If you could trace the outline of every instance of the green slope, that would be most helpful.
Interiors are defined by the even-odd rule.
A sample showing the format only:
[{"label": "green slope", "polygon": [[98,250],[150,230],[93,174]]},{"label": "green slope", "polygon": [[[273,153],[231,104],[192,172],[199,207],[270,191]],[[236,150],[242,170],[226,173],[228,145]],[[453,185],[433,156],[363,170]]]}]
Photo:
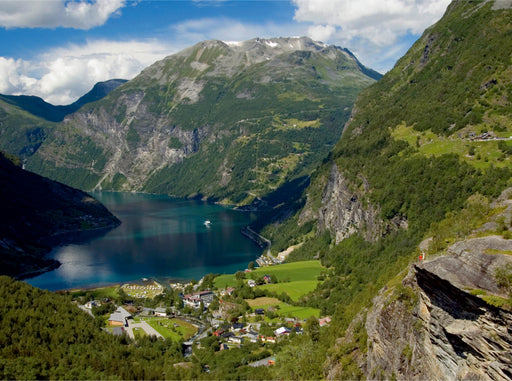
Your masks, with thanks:
[{"label": "green slope", "polygon": [[120,337],[104,332],[98,322],[71,302],[70,298],[63,295],[58,295],[32,287],[22,282],[15,281],[5,276],[0,276],[0,297],[2,301],[0,308],[0,378],[5,379],[158,379],[166,378],[170,379],[193,378],[189,372],[172,364],[182,361],[181,346],[171,341],[157,341],[146,338],[139,339],[137,345],[129,342],[125,336]]},{"label": "green slope", "polygon": [[[395,67],[380,80],[359,95],[350,121],[333,151],[314,175],[307,193],[307,203],[304,209],[279,227],[269,226],[262,234],[271,239],[276,250],[304,241],[303,245],[291,254],[292,258],[310,258],[319,254],[324,265],[333,267],[334,275],[320,286],[310,304],[336,316],[333,337],[340,335],[356,316],[368,306],[379,289],[417,257],[417,247],[431,225],[460,210],[471,195],[478,193],[494,198],[511,184],[512,166],[509,140],[494,140],[476,141],[469,138],[486,132],[499,138],[509,138],[512,134],[510,120],[512,101],[511,27],[512,9],[492,10],[493,2],[454,1],[437,24],[427,30]],[[366,241],[360,231],[335,245],[334,238],[335,226],[325,229],[317,221],[320,209],[326,216],[331,194],[327,192],[334,164],[342,174],[349,192],[367,209],[372,205],[384,227],[382,236],[375,241]],[[332,357],[332,364],[354,364],[355,347],[364,352],[366,344],[364,330],[356,329],[354,342],[348,347],[339,346]],[[361,376],[357,367],[347,367],[347,378]],[[398,228],[393,221],[405,222]]]},{"label": "green slope", "polygon": [[101,101],[87,105],[61,125],[58,139],[48,140],[28,163],[29,168],[72,185],[88,189],[95,187],[116,190],[133,190],[184,196],[199,196],[236,204],[247,204],[270,193],[293,180],[310,174],[322,158],[338,140],[355,98],[361,89],[373,83],[381,75],[364,67],[347,51],[337,47],[321,45],[305,38],[250,40],[235,46],[218,41],[205,41],[156,63],[146,69],[137,77],[116,89]]}]

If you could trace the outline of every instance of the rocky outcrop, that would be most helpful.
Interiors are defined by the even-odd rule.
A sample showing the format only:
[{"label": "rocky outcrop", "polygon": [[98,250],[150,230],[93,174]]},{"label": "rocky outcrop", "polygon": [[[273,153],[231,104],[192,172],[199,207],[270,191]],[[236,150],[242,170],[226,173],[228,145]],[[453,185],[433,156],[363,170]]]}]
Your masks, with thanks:
[{"label": "rocky outcrop", "polygon": [[[379,210],[369,203],[364,201],[365,194],[370,186],[363,180],[363,190],[356,189],[354,185],[349,181],[345,177],[336,164],[333,164],[329,175],[325,180],[325,185],[321,199],[321,203],[320,207],[316,209],[312,204],[312,200],[308,198],[308,202],[302,212],[299,221],[303,223],[309,220],[318,219],[318,227],[320,231],[329,231],[334,239],[336,244],[353,234],[360,233],[369,241],[375,241],[385,232],[384,223],[379,217]],[[406,227],[403,221],[396,221],[396,223],[392,221],[389,225]]]},{"label": "rocky outcrop", "polygon": [[335,242],[338,243],[349,236],[357,232],[361,232],[368,240],[375,240],[380,236],[381,228],[381,223],[378,217],[378,211],[369,204],[364,207],[362,203],[361,192],[350,190],[349,183],[343,175],[338,169],[337,165],[333,164],[326,187],[322,196],[322,206],[319,210],[318,223],[321,230],[329,230],[335,238]]},{"label": "rocky outcrop", "polygon": [[[469,247],[483,243],[476,241],[469,241],[464,244],[453,245],[452,249],[456,254],[438,258],[424,264],[412,265],[407,276],[399,286],[393,289],[384,289],[374,301],[374,305],[367,318],[368,348],[366,364],[362,365],[368,377],[396,378],[406,380],[443,379],[511,380],[512,375],[512,312],[491,305],[464,290],[477,287],[489,293],[499,289],[489,273],[493,267],[503,263],[512,263],[509,255],[491,255],[468,250],[458,251],[463,246]],[[497,239],[490,238],[491,243]]]}]

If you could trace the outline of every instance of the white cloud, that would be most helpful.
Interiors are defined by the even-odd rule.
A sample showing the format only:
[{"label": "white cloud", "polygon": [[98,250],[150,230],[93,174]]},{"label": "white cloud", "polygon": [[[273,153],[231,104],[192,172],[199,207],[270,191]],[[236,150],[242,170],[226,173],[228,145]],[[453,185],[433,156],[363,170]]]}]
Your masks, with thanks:
[{"label": "white cloud", "polygon": [[117,13],[121,8],[125,6],[125,0],[93,0],[91,1],[81,0],[0,0],[0,26],[7,28],[55,28],[60,27],[80,29],[88,29],[102,25],[113,15]]},{"label": "white cloud", "polygon": [[102,40],[88,42],[84,45],[71,45],[67,47],[53,49],[29,61],[0,57],[0,93],[17,95],[21,94],[38,96],[53,104],[70,104],[91,89],[95,83],[114,78],[130,79],[137,75],[141,70],[158,60],[176,51],[173,47],[154,41],[139,41],[117,42]]},{"label": "white cloud", "polygon": [[[324,42],[333,43],[349,48],[359,57],[367,58],[367,64],[382,71],[389,70],[389,62],[384,63],[381,56],[388,53],[390,49],[404,53],[402,46],[404,37],[421,33],[440,18],[451,0],[297,0],[293,0],[296,9],[294,17],[296,21],[311,24],[307,33],[311,38],[322,37]],[[378,68],[374,65],[379,62],[383,66]],[[358,55],[357,52],[362,52],[363,56]]]},{"label": "white cloud", "polygon": [[308,30],[308,34],[313,40],[322,41],[327,41],[335,34],[336,30],[335,26],[329,25],[312,25]]},{"label": "white cloud", "polygon": [[397,37],[408,32],[419,33],[439,19],[451,0],[360,0],[356,1],[350,0],[293,0],[296,6],[295,19],[298,21],[311,22],[317,25],[328,25],[341,28],[346,38],[360,37],[368,40],[377,45],[388,45],[394,43]]}]

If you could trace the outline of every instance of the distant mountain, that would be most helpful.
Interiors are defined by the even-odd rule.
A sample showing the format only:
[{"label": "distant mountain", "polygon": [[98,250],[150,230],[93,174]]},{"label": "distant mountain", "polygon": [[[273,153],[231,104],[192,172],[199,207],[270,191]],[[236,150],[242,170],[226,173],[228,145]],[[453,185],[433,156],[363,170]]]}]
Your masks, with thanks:
[{"label": "distant mountain", "polygon": [[233,204],[248,204],[299,178],[306,178],[337,141],[359,91],[380,78],[380,74],[363,66],[348,50],[315,42],[307,38],[276,38],[272,39],[255,39],[238,43],[227,43],[215,40],[202,42],[153,64],[132,80],[119,87],[101,100],[87,105],[66,119],[59,128],[59,133],[48,137],[34,156],[30,157],[26,165],[34,171],[83,189],[102,189],[164,193],[178,196],[201,197]]},{"label": "distant mountain", "polygon": [[10,159],[0,152],[0,274],[22,277],[30,276],[57,267],[59,262],[43,257],[50,249],[57,245],[107,229],[117,226],[121,222],[102,205],[86,193],[69,187],[24,170],[16,163],[16,159]]},{"label": "distant mountain", "polygon": [[121,85],[128,81],[124,79],[112,79],[105,81],[96,83],[90,91],[81,97],[77,101],[67,106],[62,106],[66,108],[67,115],[73,113],[79,109],[86,104],[94,102],[102,99],[107,96],[110,92],[114,90]]},{"label": "distant mountain", "polygon": [[99,100],[103,98],[109,93],[116,88],[127,81],[122,79],[114,79],[103,82],[100,82],[94,85],[93,89],[73,103],[69,105],[61,106],[56,106],[46,102],[41,98],[34,96],[27,96],[23,95],[17,96],[0,94],[0,100],[15,106],[36,116],[52,122],[58,122],[63,121],[64,117],[76,111],[85,104]]}]

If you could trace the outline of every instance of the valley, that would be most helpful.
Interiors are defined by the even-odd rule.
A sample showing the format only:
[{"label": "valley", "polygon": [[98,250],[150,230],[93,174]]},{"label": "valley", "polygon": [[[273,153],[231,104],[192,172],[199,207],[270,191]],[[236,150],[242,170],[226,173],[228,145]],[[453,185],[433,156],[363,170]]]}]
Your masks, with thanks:
[{"label": "valley", "polygon": [[[508,0],[451,1],[441,19],[429,27],[384,76],[364,67],[349,50],[303,37],[257,38],[236,43],[213,39],[198,43],[151,64],[138,75],[56,122],[32,113],[22,101],[0,99],[1,147],[20,179],[22,167],[85,190],[117,191],[111,197],[149,197],[158,201],[153,207],[128,202],[122,209],[125,218],[140,210],[142,219],[156,218],[155,231],[141,231],[116,263],[140,272],[109,287],[50,292],[7,277],[0,277],[0,374],[7,379],[274,379],[299,380],[386,379],[511,380],[512,266],[512,174],[510,140],[512,133],[512,2]],[[176,221],[190,235],[164,242],[160,234],[174,225],[162,199],[174,195],[185,212]],[[196,214],[186,203],[198,203],[210,209],[228,207],[226,214],[235,215],[234,230],[224,229],[212,215]],[[152,260],[143,244],[153,240],[164,247],[176,244],[184,250],[171,259],[168,251]],[[249,237],[265,249],[230,253],[225,244]],[[15,190],[28,188],[13,182],[13,191],[1,200],[15,211],[23,197]],[[164,278],[183,263],[192,264],[197,273],[172,280]],[[25,212],[24,226],[59,228],[60,217],[34,223]],[[72,282],[94,267],[86,265],[68,276]],[[188,249],[201,244],[202,256],[191,258]],[[73,209],[56,205],[49,213],[53,216]],[[209,261],[225,254],[218,272]],[[92,253],[90,264],[99,264],[100,253]],[[112,272],[90,271],[109,280]],[[141,274],[149,268],[163,277]],[[16,258],[17,251],[11,244],[9,258]],[[12,238],[6,235],[0,242],[9,246]],[[188,227],[185,215],[195,216]],[[48,179],[49,188],[62,189]],[[61,197],[75,192],[66,187]]]}]

